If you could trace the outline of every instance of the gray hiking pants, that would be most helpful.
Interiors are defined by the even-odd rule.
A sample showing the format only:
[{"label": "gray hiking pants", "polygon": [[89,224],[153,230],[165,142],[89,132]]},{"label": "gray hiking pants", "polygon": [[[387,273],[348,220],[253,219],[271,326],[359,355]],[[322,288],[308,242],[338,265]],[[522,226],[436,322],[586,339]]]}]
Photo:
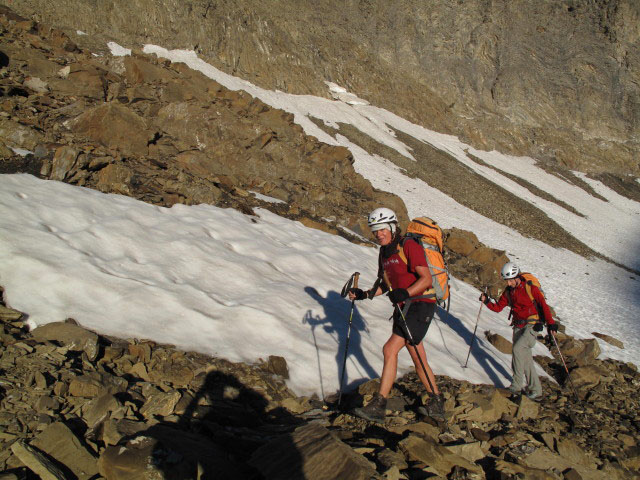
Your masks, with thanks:
[{"label": "gray hiking pants", "polygon": [[536,344],[536,332],[533,331],[533,325],[528,325],[522,328],[513,328],[513,346],[512,363],[513,379],[510,389],[516,391],[523,390],[525,378],[527,383],[526,386],[530,394],[537,396],[542,394],[542,388],[535,367],[532,355],[532,349]]}]

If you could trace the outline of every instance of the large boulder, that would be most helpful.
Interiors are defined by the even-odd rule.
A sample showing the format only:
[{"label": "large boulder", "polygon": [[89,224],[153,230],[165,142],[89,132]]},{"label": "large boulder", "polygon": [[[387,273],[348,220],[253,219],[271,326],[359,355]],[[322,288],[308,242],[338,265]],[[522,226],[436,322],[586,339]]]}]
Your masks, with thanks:
[{"label": "large boulder", "polygon": [[55,152],[49,176],[50,179],[55,180],[62,181],[66,179],[72,171],[76,163],[79,153],[77,149],[67,146],[58,147]]},{"label": "large boulder", "polygon": [[570,377],[573,385],[584,394],[588,393],[588,391],[599,384],[608,373],[605,369],[596,365],[587,365],[587,366],[575,368],[570,371]]},{"label": "large boulder", "polygon": [[490,332],[491,331],[485,331],[485,336],[490,343],[499,351],[505,354],[512,354],[513,346],[511,342],[499,334]]},{"label": "large boulder", "polygon": [[38,144],[42,142],[43,135],[35,128],[28,126],[6,118],[0,118],[0,140],[7,146],[17,147],[32,151],[34,150]]},{"label": "large boulder", "polygon": [[176,78],[177,74],[168,69],[152,64],[149,59],[142,56],[132,55],[124,57],[125,77],[127,81],[130,85],[135,85],[147,83],[165,83]]},{"label": "large boulder", "polygon": [[90,360],[95,360],[99,354],[98,335],[76,324],[67,322],[53,322],[35,328],[32,332],[33,337],[39,341],[46,341],[57,342],[67,347],[72,351],[77,351],[84,352]]},{"label": "large boulder", "polygon": [[601,351],[598,341],[595,339],[587,339],[582,341],[584,347],[580,353],[574,357],[575,361],[578,366],[584,366],[588,365],[593,364],[599,355],[600,355]]},{"label": "large boulder", "polygon": [[608,343],[621,349],[624,349],[624,343],[618,339],[609,335],[596,332],[592,332],[592,336],[593,335]]},{"label": "large boulder", "polygon": [[445,243],[446,248],[461,255],[466,256],[470,255],[480,243],[475,234],[472,232],[456,228],[450,230]]},{"label": "large boulder", "polygon": [[115,149],[129,155],[148,155],[148,143],[154,137],[147,125],[147,121],[132,110],[116,102],[109,102],[88,110],[68,123],[72,131],[100,144],[106,147]]}]

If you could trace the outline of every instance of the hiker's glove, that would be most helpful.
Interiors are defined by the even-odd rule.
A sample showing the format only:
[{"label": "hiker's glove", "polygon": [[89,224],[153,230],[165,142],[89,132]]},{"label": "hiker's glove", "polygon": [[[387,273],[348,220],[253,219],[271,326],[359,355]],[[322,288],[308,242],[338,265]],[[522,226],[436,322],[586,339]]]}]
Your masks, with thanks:
[{"label": "hiker's glove", "polygon": [[408,291],[405,289],[400,288],[398,289],[393,290],[389,293],[389,297],[392,303],[397,304],[397,303],[401,303],[408,299],[409,297]]},{"label": "hiker's glove", "polygon": [[538,322],[534,324],[533,329],[535,332],[539,332],[543,331],[543,323],[539,322]]},{"label": "hiker's glove", "polygon": [[547,325],[547,329],[549,333],[553,332],[557,332],[558,330],[558,325],[555,323],[551,324],[549,324]]},{"label": "hiker's glove", "polygon": [[479,298],[479,301],[483,302],[486,306],[489,302],[489,297],[484,293],[482,293]]},{"label": "hiker's glove", "polygon": [[367,298],[367,293],[362,290],[363,289],[357,288],[352,288],[348,291],[353,294],[354,298],[354,300],[363,300]]}]

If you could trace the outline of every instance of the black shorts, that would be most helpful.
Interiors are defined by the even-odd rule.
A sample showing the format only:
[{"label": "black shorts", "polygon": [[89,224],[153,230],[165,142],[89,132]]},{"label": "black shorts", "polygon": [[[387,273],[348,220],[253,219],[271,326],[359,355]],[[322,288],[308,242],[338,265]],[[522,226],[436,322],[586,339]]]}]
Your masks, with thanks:
[{"label": "black shorts", "polygon": [[409,337],[406,332],[405,323],[401,316],[398,308],[395,308],[393,316],[393,333],[402,337],[409,341],[413,340],[414,345],[420,343],[425,336],[435,312],[436,304],[428,302],[416,302],[410,304],[409,310],[405,315],[406,323],[409,329],[411,336]]}]

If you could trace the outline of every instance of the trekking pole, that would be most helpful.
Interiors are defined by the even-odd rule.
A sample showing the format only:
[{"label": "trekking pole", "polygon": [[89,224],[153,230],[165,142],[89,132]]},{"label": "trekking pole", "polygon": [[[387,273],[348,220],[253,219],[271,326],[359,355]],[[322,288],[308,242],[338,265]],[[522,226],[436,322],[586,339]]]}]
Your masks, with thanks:
[{"label": "trekking pole", "polygon": [[[431,389],[431,393],[435,396],[435,389],[430,379],[425,366],[420,355],[411,333],[409,329],[404,315],[402,311],[398,305],[394,304],[397,309],[404,324],[404,328],[409,340],[410,344],[414,347],[417,358],[418,357],[419,361],[428,383]],[[389,280],[385,271],[384,275],[383,273],[384,280],[388,287],[390,292],[393,291]]]},{"label": "trekking pole", "polygon": [[[470,344],[468,355],[465,364],[462,368],[467,368],[468,361],[471,353],[473,344],[476,337],[476,334],[479,322],[480,315],[484,304],[482,301],[481,303],[474,330],[472,338]],[[487,290],[486,285],[484,290],[485,296],[487,292]]]},{"label": "trekking pole", "polygon": [[570,377],[568,368],[565,361],[555,337],[556,336],[549,332],[549,336],[551,336],[555,345],[562,362],[567,375],[567,379],[568,379],[576,399],[580,400],[579,399],[577,392]]},{"label": "trekking pole", "polygon": [[[347,359],[353,315],[354,307],[355,300],[352,300],[350,314],[348,324],[348,329],[347,333],[344,357],[341,376],[339,389],[338,406],[341,402],[342,391]],[[355,272],[347,283],[343,288],[341,294],[344,298],[347,294],[353,283],[353,289],[358,287],[359,272]]]}]

